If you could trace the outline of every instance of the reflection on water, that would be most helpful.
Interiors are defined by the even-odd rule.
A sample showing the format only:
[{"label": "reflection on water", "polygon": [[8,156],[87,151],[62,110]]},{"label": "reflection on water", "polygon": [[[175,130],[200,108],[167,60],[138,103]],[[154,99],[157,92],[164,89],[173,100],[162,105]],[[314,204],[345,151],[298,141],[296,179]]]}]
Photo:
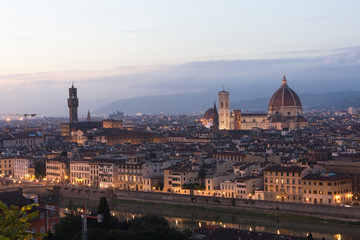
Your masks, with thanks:
[{"label": "reflection on water", "polygon": [[[264,232],[294,236],[306,237],[307,233],[311,232],[315,240],[323,237],[327,240],[356,240],[360,239],[360,233],[359,226],[345,225],[316,222],[309,222],[278,219],[274,216],[274,219],[266,218],[257,218],[239,215],[237,214],[221,214],[206,212],[174,209],[163,207],[154,207],[138,206],[122,204],[117,204],[114,206],[110,206],[112,210],[112,214],[118,218],[124,220],[131,220],[137,217],[149,214],[153,214],[165,217],[171,225],[182,231],[186,229],[193,230],[202,226],[215,226],[245,230],[250,231]],[[88,201],[87,206],[96,206],[97,202]]]},{"label": "reflection on water", "polygon": [[[195,229],[204,226],[215,226],[227,228],[231,228],[249,231],[266,232],[270,233],[287,235],[305,237],[307,236],[307,232],[302,230],[269,227],[265,226],[244,224],[224,222],[213,221],[209,221],[193,219],[181,218],[164,216],[172,226],[177,228],[182,231],[186,229],[194,230]],[[341,234],[334,234],[323,232],[311,232],[315,239],[320,239],[323,237],[330,240],[357,240],[356,236],[353,236]],[[134,219],[134,217],[140,217],[146,214],[125,212],[113,211],[113,213],[118,219],[129,220]]]}]

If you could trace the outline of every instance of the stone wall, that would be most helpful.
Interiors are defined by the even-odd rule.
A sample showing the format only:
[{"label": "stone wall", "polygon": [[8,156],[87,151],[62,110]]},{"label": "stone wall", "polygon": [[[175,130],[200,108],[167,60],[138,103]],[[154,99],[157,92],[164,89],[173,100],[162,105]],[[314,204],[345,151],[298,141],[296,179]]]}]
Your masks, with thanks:
[{"label": "stone wall", "polygon": [[141,201],[148,201],[164,203],[206,206],[212,207],[214,206],[230,208],[246,208],[268,210],[290,213],[294,213],[310,215],[334,217],[343,218],[360,219],[360,207],[341,207],[322,205],[316,205],[295,203],[277,202],[257,200],[239,199],[221,198],[201,196],[193,196],[176,194],[164,193],[117,190],[100,190],[90,189],[59,187],[58,190],[61,197],[86,199],[95,200],[99,200],[101,196],[105,196],[109,199],[125,199]]}]

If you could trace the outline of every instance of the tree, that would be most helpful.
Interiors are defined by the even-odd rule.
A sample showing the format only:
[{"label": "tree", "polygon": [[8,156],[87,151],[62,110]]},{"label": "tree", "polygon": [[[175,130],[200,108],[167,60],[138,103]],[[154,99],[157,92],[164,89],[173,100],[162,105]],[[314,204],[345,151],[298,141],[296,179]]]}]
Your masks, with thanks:
[{"label": "tree", "polygon": [[153,215],[147,215],[140,218],[136,218],[131,222],[130,232],[135,232],[139,239],[154,240],[182,240],[188,238],[183,233],[171,227],[165,218],[159,216]]},{"label": "tree", "polygon": [[108,204],[106,197],[101,197],[100,200],[97,210],[97,214],[102,214],[103,216],[103,223],[99,224],[98,224],[100,228],[104,228],[109,229],[113,227],[113,223]]},{"label": "tree", "polygon": [[202,166],[199,171],[198,174],[198,176],[201,180],[202,184],[204,184],[204,180],[206,176],[206,172],[204,167]]},{"label": "tree", "polygon": [[44,239],[49,240],[69,240],[73,239],[73,236],[77,234],[79,231],[81,235],[81,216],[67,215],[66,217],[62,218],[61,218],[59,223],[55,225],[55,229],[54,234],[50,234],[49,232],[48,236]]},{"label": "tree", "polygon": [[38,180],[39,178],[40,177],[46,177],[46,169],[45,162],[40,161],[36,161],[38,162],[35,162],[35,176]]},{"label": "tree", "polygon": [[34,238],[44,236],[41,234],[28,232],[30,225],[30,221],[38,216],[38,211],[32,211],[36,204],[31,204],[20,208],[16,206],[7,207],[4,203],[0,201],[0,210],[1,214],[0,221],[0,238],[1,240],[5,239],[10,240],[29,240]]}]

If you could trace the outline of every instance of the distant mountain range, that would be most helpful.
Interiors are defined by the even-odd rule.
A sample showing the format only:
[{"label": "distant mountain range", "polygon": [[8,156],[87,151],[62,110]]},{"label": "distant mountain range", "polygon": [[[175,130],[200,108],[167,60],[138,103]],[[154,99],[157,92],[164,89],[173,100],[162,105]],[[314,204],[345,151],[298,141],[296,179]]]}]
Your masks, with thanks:
[{"label": "distant mountain range", "polygon": [[[100,114],[107,114],[115,112],[118,110],[122,111],[126,114],[131,114],[142,113],[146,114],[167,113],[175,114],[176,113],[188,113],[205,111],[209,108],[213,106],[214,100],[217,105],[217,92],[211,91],[206,91],[206,92],[186,94],[152,96],[148,96],[119,100],[108,104],[96,110],[95,113]],[[360,92],[354,91],[343,91],[339,92],[335,92],[319,94],[299,94],[304,110],[309,110],[346,109],[349,107],[353,107],[360,108]],[[246,112],[266,112],[270,98],[270,96],[265,98],[260,98],[248,100],[232,102],[230,106],[231,109],[240,109]]]}]

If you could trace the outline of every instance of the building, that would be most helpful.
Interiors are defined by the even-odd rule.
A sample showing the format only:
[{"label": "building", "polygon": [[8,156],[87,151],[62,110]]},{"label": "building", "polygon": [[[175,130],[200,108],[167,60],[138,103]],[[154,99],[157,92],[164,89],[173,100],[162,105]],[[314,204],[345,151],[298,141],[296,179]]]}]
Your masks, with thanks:
[{"label": "building", "polygon": [[264,200],[255,195],[255,190],[262,190],[264,187],[264,181],[262,176],[247,176],[243,177],[239,177],[234,180],[235,186],[235,194],[236,198],[249,199]]},{"label": "building", "polygon": [[119,168],[115,161],[111,161],[107,160],[108,161],[97,161],[90,164],[90,176],[91,186],[97,188],[113,188],[118,178]]},{"label": "building", "polygon": [[52,159],[47,159],[46,162],[46,177],[48,181],[59,182],[64,183],[70,181],[70,162],[66,159],[58,158],[54,158]]},{"label": "building", "polygon": [[185,185],[194,184],[201,184],[201,180],[198,175],[199,169],[197,167],[189,165],[183,165],[177,164],[165,169],[164,170],[164,191],[168,192],[172,192],[177,193],[182,191],[180,190],[187,186]]},{"label": "building", "polygon": [[85,133],[80,130],[73,134],[73,139],[77,139],[76,140],[78,144],[87,144],[102,143],[111,146],[117,144],[137,144],[153,142],[153,136],[151,133],[139,131],[134,131],[126,130],[115,128],[101,128]]},{"label": "building", "polygon": [[299,203],[303,202],[302,195],[302,178],[308,174],[311,168],[301,166],[293,165],[274,165],[264,169],[264,200],[273,201],[291,202],[295,202]]},{"label": "building", "polygon": [[13,159],[14,167],[14,178],[17,179],[22,179],[29,180],[34,176],[30,176],[29,173],[29,169],[31,165],[34,161],[33,159],[25,158],[15,158]]},{"label": "building", "polygon": [[44,145],[50,143],[55,142],[55,136],[53,135],[44,135],[40,132],[32,131],[28,131],[24,132],[17,132],[1,133],[0,136],[0,148],[22,147],[24,147],[28,149],[32,149],[39,148]]},{"label": "building", "polygon": [[280,129],[287,128],[294,129],[303,128],[309,124],[302,114],[302,105],[300,99],[296,93],[288,86],[287,81],[284,74],[282,81],[281,87],[274,93],[269,102],[268,112],[269,128]]},{"label": "building", "polygon": [[347,161],[321,161],[323,162],[318,162],[318,165],[326,170],[326,172],[330,172],[350,177],[352,180],[352,188],[353,192],[352,192],[359,200],[360,198],[360,162],[358,161],[351,162]]},{"label": "building", "polygon": [[332,173],[322,173],[318,174],[309,174],[302,178],[303,188],[303,203],[315,204],[338,205],[348,203],[352,201],[352,182],[351,178],[346,176]]},{"label": "building", "polygon": [[218,93],[219,101],[218,105],[219,107],[219,130],[229,130],[230,128],[230,115],[229,106],[230,108],[229,101],[229,92],[224,90]]},{"label": "building", "polygon": [[353,114],[351,115],[356,114],[357,114],[357,109],[353,107],[349,107],[348,110],[348,114]]},{"label": "building", "polygon": [[216,106],[215,101],[214,104],[213,108],[209,108],[205,113],[203,116],[202,120],[201,118],[202,123],[206,128],[210,128],[216,131],[219,129],[219,117]]},{"label": "building", "polygon": [[229,98],[229,92],[224,90],[218,93],[219,101],[219,130],[247,130],[255,128],[266,129],[280,129],[287,128],[294,129],[303,128],[308,125],[308,122],[302,114],[302,107],[300,99],[296,93],[292,89],[288,87],[287,81],[284,74],[281,86],[272,96],[269,102],[268,109],[268,113],[245,113],[240,110],[235,110],[230,113]]},{"label": "building", "polygon": [[14,172],[14,159],[8,158],[0,158],[0,176],[13,176]]},{"label": "building", "polygon": [[70,182],[75,185],[84,185],[91,186],[91,181],[90,177],[91,169],[91,162],[87,160],[73,160],[71,161],[70,162]]},{"label": "building", "polygon": [[78,112],[79,100],[77,96],[77,87],[76,89],[73,84],[69,91],[68,105],[69,111],[69,123],[61,123],[60,126],[61,134],[63,138],[63,141],[68,142],[77,142],[77,137],[76,132],[80,130],[82,133],[86,133],[88,131],[92,129],[108,128],[112,128],[123,129],[123,121],[119,120],[113,120],[109,119],[102,121],[91,121],[90,112],[88,111],[87,121],[83,122],[78,122]]},{"label": "building", "polygon": [[69,122],[71,123],[78,122],[78,113],[77,109],[79,105],[79,100],[77,96],[77,87],[76,89],[72,83],[72,87],[70,88],[69,89],[69,96],[68,100],[69,114]]},{"label": "building", "polygon": [[139,191],[143,191],[144,189],[143,184],[144,184],[142,171],[142,167],[143,163],[141,162],[136,161],[136,162],[126,160],[119,164],[118,179],[115,186],[120,189],[127,190]]}]

